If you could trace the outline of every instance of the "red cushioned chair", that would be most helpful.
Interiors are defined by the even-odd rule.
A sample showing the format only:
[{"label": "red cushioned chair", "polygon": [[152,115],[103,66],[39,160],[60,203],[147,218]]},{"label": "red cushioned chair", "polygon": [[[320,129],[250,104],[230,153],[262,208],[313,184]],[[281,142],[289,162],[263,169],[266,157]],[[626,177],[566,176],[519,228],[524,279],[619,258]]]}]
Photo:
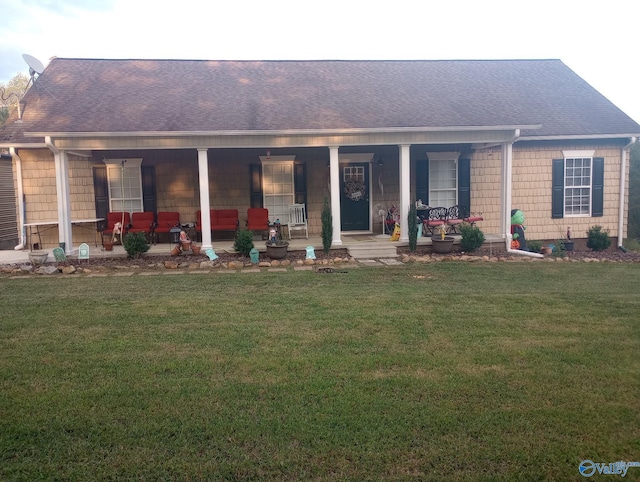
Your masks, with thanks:
[{"label": "red cushioned chair", "polygon": [[180,225],[180,216],[179,212],[161,212],[163,211],[157,213],[157,225],[155,229],[155,232],[158,238],[160,234],[166,233],[168,238],[171,229],[177,225]]},{"label": "red cushioned chair", "polygon": [[136,212],[131,214],[131,225],[128,230],[129,233],[135,233],[140,232],[144,233],[147,239],[152,238],[151,234],[155,231],[155,214],[152,212]]},{"label": "red cushioned chair", "polygon": [[[126,234],[128,228],[130,224],[130,214],[127,212],[108,212],[106,219],[106,229],[102,233],[104,239],[104,236],[114,238],[119,235],[122,242],[122,234]],[[117,223],[122,223],[121,232],[120,234],[116,233],[114,236],[114,228]]]},{"label": "red cushioned chair", "polygon": [[264,208],[249,208],[247,211],[247,219],[246,226],[248,230],[255,232],[260,232],[264,234],[269,230],[269,218],[268,209]]}]

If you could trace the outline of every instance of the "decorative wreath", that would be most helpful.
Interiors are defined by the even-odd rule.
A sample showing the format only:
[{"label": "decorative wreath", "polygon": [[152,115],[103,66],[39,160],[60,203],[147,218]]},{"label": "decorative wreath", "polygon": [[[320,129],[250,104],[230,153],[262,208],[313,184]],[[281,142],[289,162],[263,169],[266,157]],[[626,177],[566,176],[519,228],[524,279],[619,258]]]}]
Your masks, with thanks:
[{"label": "decorative wreath", "polygon": [[365,198],[366,191],[365,186],[363,181],[353,179],[345,181],[344,192],[349,199],[353,201],[359,201]]}]

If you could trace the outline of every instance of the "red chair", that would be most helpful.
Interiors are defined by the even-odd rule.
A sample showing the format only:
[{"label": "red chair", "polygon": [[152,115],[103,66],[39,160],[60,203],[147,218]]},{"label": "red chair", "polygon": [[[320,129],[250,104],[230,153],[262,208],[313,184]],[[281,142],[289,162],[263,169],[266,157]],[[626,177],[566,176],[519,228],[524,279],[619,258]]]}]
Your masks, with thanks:
[{"label": "red chair", "polygon": [[157,225],[155,229],[156,236],[166,233],[169,238],[169,233],[172,228],[180,224],[180,216],[179,212],[161,212],[163,211],[157,213]]},{"label": "red chair", "polygon": [[155,230],[155,216],[153,212],[136,212],[131,214],[131,225],[128,230],[128,233],[135,233],[140,232],[144,233],[147,238],[151,237],[151,235]]},{"label": "red chair", "polygon": [[247,211],[247,219],[246,226],[248,230],[256,232],[267,232],[269,229],[269,218],[268,209],[264,208],[249,208]]},{"label": "red chair", "polygon": [[[105,235],[112,238],[112,239],[116,236],[120,235],[120,241],[122,241],[122,234],[126,234],[128,228],[130,224],[130,214],[127,212],[108,212],[106,220],[106,229],[102,233],[104,239]],[[122,223],[120,234],[116,233],[114,237],[114,228],[117,223]]]}]

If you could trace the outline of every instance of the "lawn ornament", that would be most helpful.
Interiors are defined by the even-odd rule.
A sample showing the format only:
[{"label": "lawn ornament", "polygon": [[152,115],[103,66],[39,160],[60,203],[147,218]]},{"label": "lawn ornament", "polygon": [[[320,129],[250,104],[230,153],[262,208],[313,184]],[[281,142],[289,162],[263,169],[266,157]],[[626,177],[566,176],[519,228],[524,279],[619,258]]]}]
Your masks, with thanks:
[{"label": "lawn ornament", "polygon": [[517,209],[513,209],[511,212],[511,235],[512,233],[511,249],[527,251],[525,235],[524,229],[525,231],[526,227],[524,225],[525,219],[525,215],[521,210]]}]

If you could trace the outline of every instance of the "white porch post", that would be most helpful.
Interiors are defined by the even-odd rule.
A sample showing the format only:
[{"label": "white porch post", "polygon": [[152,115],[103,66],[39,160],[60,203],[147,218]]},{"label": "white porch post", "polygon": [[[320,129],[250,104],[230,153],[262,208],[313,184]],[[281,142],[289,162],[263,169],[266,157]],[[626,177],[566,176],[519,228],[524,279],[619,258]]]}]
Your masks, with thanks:
[{"label": "white porch post", "polygon": [[502,188],[501,199],[502,203],[501,210],[501,231],[505,234],[506,249],[509,250],[511,241],[511,221],[512,187],[512,142],[506,142],[502,144],[501,154],[502,158]]},{"label": "white porch post", "polygon": [[204,250],[212,248],[211,229],[211,223],[209,214],[210,206],[209,178],[208,167],[208,149],[198,149],[198,164],[199,180],[200,202],[201,217],[202,239],[202,249]]},{"label": "white porch post", "polygon": [[342,245],[341,236],[341,218],[340,213],[341,209],[340,202],[340,186],[339,163],[339,159],[338,146],[329,146],[330,156],[330,194],[333,228],[332,245]]},{"label": "white porch post", "polygon": [[69,186],[68,163],[67,152],[63,150],[57,150],[54,154],[54,160],[56,175],[56,184],[58,211],[58,225],[59,243],[65,243],[65,254],[71,254],[73,249]]},{"label": "white porch post", "polygon": [[408,242],[408,214],[410,199],[410,145],[399,145],[399,172],[400,182],[399,186],[400,190],[399,200],[400,204],[400,241]]}]

